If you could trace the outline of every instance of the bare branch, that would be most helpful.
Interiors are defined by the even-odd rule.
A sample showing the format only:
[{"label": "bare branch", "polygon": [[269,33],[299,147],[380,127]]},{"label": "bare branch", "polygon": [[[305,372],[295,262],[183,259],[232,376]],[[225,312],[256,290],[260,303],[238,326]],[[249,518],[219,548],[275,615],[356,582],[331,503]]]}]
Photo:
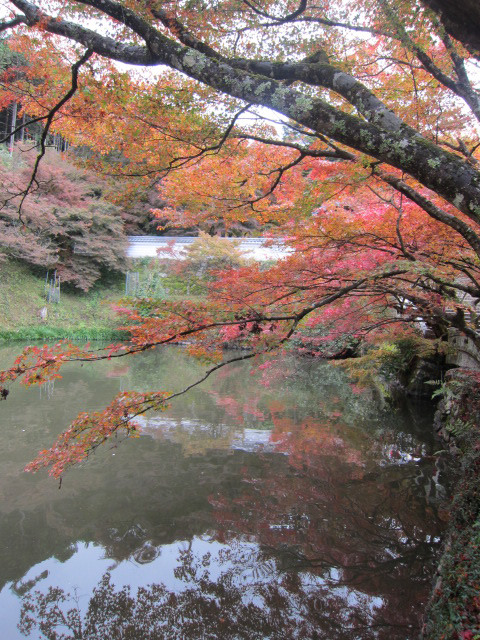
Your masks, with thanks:
[{"label": "bare branch", "polygon": [[4,138],[0,139],[0,143],[3,143],[10,139],[14,137],[16,133],[24,129],[30,125],[47,119],[48,115],[40,116],[32,119],[27,122],[23,123],[10,132]]},{"label": "bare branch", "polygon": [[301,0],[297,9],[289,14],[283,17],[276,17],[269,14],[256,8],[249,0],[243,0],[244,4],[245,4],[257,14],[263,17],[268,19],[273,20],[275,25],[280,25],[289,22],[293,21],[297,18],[304,12],[307,7],[307,0]]},{"label": "bare branch", "polygon": [[433,218],[445,224],[460,234],[468,243],[480,258],[480,236],[464,221],[441,209],[401,179],[373,167],[373,173],[379,177],[382,181],[392,186],[401,193],[417,204]]},{"label": "bare branch", "polygon": [[269,145],[295,149],[305,157],[325,157],[349,160],[351,161],[355,159],[354,155],[337,147],[331,150],[320,150],[310,149],[298,144],[280,140],[264,138],[262,137],[249,134],[237,134],[235,137],[239,139],[249,139]]}]

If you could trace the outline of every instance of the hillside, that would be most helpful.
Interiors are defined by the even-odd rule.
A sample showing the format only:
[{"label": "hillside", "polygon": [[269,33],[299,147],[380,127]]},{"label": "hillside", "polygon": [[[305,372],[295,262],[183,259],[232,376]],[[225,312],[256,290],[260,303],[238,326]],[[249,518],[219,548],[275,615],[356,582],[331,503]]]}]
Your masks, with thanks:
[{"label": "hillside", "polygon": [[62,281],[86,292],[107,273],[122,273],[125,269],[125,251],[127,243],[121,209],[111,204],[108,198],[108,184],[93,174],[79,169],[70,162],[66,155],[50,150],[40,165],[35,180],[25,197],[25,192],[31,179],[35,155],[31,150],[17,146],[13,155],[0,154],[0,259],[12,258],[29,265],[34,269],[56,269]]},{"label": "hillside", "polygon": [[[96,285],[87,293],[74,292],[63,287],[59,304],[46,304],[44,292],[45,282],[44,278],[33,274],[27,266],[15,261],[10,260],[0,263],[0,341],[21,340],[41,340],[67,338],[86,339],[111,339],[116,335],[115,328],[119,322],[110,305],[124,293],[124,282],[121,276],[109,285]],[[46,318],[42,320],[42,309],[46,309]]]}]

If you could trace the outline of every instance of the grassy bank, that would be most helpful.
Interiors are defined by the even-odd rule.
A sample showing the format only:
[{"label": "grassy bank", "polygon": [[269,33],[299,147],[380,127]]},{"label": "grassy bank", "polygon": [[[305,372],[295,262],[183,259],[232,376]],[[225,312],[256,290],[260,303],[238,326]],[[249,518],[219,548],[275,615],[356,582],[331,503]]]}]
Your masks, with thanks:
[{"label": "grassy bank", "polygon": [[46,342],[58,340],[83,341],[110,341],[120,339],[124,339],[125,333],[114,329],[110,329],[102,327],[92,327],[84,326],[65,328],[54,326],[33,326],[29,327],[23,327],[17,330],[0,330],[0,343],[5,342],[19,342],[42,341]]},{"label": "grassy bank", "polygon": [[16,262],[9,261],[0,263],[0,341],[43,341],[63,339],[86,340],[110,340],[123,336],[123,332],[116,331],[119,320],[112,308],[112,304],[124,294],[123,283],[121,279],[107,285],[103,284],[96,286],[87,294],[62,287],[60,303],[46,303],[44,292],[44,278],[33,274],[28,268]]}]

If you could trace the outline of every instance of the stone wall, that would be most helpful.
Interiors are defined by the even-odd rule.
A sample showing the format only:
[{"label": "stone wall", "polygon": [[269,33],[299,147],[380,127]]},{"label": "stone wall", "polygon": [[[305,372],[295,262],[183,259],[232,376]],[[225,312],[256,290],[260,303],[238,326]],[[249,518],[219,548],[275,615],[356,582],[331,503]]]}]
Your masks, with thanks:
[{"label": "stone wall", "polygon": [[451,348],[450,352],[447,356],[447,364],[475,371],[480,371],[480,351],[471,339],[465,336],[455,329],[449,329],[448,341]]},{"label": "stone wall", "polygon": [[422,638],[426,640],[474,640],[480,638],[480,372],[457,369],[447,373],[443,393],[435,421],[437,430],[445,443],[459,460],[459,477],[455,490],[451,510],[451,517],[443,556],[437,571],[436,581],[430,602],[427,607]]}]

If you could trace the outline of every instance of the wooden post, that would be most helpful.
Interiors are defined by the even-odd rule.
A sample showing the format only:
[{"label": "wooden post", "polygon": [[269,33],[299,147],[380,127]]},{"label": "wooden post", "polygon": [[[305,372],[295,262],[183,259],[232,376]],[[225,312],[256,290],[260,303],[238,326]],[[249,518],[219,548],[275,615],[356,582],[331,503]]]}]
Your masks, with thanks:
[{"label": "wooden post", "polygon": [[13,153],[14,143],[15,139],[14,132],[16,127],[17,113],[17,103],[16,101],[11,104],[12,111],[10,127],[10,134],[8,142],[8,148],[11,156]]},{"label": "wooden post", "polygon": [[25,126],[26,116],[25,111],[22,116],[22,127],[20,131],[20,142],[23,143],[25,138]]}]

